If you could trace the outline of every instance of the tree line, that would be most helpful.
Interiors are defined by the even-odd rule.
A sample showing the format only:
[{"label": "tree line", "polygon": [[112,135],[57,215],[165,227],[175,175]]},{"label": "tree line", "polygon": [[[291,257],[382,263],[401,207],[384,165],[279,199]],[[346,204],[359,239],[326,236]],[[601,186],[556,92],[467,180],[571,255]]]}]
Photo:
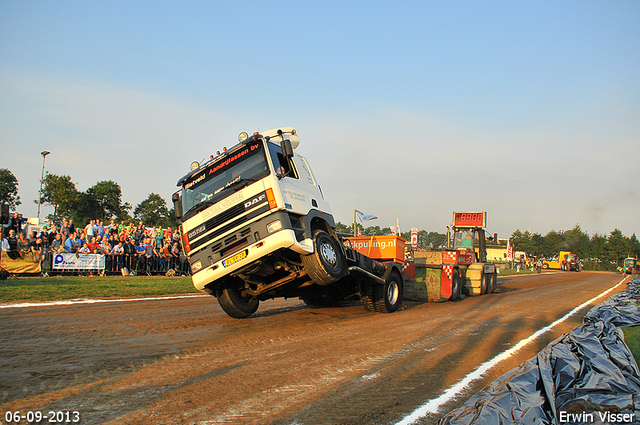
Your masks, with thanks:
[{"label": "tree line", "polygon": [[607,235],[597,233],[591,236],[585,233],[577,223],[573,229],[565,231],[550,231],[544,236],[538,233],[532,233],[528,231],[522,232],[518,229],[511,236],[511,241],[514,251],[522,251],[537,257],[551,258],[558,255],[560,251],[570,251],[578,255],[585,263],[585,268],[593,270],[614,270],[623,263],[624,259],[629,256],[637,258],[640,254],[640,242],[634,233],[629,238],[616,228]]},{"label": "tree line", "polygon": [[[169,209],[165,200],[158,194],[152,193],[144,200],[134,208],[127,202],[122,202],[122,192],[119,184],[111,180],[98,182],[83,192],[79,191],[69,175],[59,175],[47,173],[42,182],[42,188],[39,201],[42,205],[50,205],[55,211],[46,218],[58,223],[63,218],[72,219],[77,223],[86,223],[93,219],[101,219],[106,222],[113,218],[118,222],[122,220],[126,222],[141,221],[147,226],[176,227],[176,223],[173,208]],[[18,194],[18,182],[14,175],[7,169],[0,169],[0,202],[8,204],[13,211],[22,203]],[[38,203],[37,199],[33,202]]]}]

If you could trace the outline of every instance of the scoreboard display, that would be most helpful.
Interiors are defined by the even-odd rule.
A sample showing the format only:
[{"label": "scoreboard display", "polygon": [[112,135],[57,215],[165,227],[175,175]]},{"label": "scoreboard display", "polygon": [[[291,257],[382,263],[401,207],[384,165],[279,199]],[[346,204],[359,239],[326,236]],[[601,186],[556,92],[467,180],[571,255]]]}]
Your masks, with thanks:
[{"label": "scoreboard display", "polygon": [[486,212],[453,212],[453,226],[458,227],[475,227],[486,228]]}]

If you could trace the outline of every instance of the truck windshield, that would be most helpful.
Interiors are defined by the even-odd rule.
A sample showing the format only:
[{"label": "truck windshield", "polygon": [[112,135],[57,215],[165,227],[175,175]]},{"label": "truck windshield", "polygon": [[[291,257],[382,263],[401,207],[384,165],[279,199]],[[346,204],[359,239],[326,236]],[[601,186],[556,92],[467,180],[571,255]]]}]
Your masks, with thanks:
[{"label": "truck windshield", "polygon": [[190,177],[182,186],[182,200],[185,219],[223,199],[237,190],[268,175],[270,171],[262,142],[256,142],[242,146],[209,165],[199,172]]}]

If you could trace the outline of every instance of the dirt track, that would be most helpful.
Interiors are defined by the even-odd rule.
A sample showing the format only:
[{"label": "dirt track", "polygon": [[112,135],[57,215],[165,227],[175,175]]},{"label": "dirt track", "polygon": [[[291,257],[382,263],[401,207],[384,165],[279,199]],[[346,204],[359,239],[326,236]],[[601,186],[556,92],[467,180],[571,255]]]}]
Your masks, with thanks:
[{"label": "dirt track", "polygon": [[[83,424],[393,424],[427,401],[433,399],[477,367],[622,280],[617,274],[580,272],[510,277],[498,279],[498,293],[442,304],[406,303],[402,311],[391,314],[372,314],[356,304],[338,308],[311,309],[297,300],[264,302],[256,315],[242,321],[225,316],[213,297],[103,304],[0,309],[0,411],[3,421],[5,411],[79,411]],[[422,419],[419,423],[430,424],[503,373],[535,355],[542,347],[580,323],[588,307],[495,367],[463,395],[446,404],[439,413]],[[626,288],[623,284],[607,296]]]}]

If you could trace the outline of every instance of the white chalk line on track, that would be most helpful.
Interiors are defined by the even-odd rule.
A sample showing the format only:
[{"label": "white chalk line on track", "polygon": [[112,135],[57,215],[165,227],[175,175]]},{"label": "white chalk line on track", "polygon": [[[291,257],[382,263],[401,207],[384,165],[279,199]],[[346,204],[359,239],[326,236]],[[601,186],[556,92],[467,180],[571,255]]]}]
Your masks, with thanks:
[{"label": "white chalk line on track", "polygon": [[440,407],[454,398],[467,389],[472,382],[480,378],[491,368],[501,361],[510,357],[522,348],[537,338],[557,325],[565,321],[570,317],[582,309],[615,289],[623,283],[626,277],[617,284],[593,298],[585,302],[572,310],[564,316],[545,327],[539,330],[527,338],[520,341],[514,346],[508,350],[499,354],[493,358],[482,364],[475,370],[467,375],[460,381],[449,388],[440,396],[427,402],[415,410],[395,425],[409,425],[414,423],[430,414],[436,414]]},{"label": "white chalk line on track", "polygon": [[111,299],[80,299],[56,301],[47,302],[29,303],[3,304],[0,305],[0,309],[13,308],[47,307],[52,306],[67,306],[72,305],[93,304],[108,303],[129,302],[152,301],[170,300],[179,299],[203,297],[209,297],[209,295],[201,294],[195,294],[193,295],[172,296],[152,297],[131,298]]}]

